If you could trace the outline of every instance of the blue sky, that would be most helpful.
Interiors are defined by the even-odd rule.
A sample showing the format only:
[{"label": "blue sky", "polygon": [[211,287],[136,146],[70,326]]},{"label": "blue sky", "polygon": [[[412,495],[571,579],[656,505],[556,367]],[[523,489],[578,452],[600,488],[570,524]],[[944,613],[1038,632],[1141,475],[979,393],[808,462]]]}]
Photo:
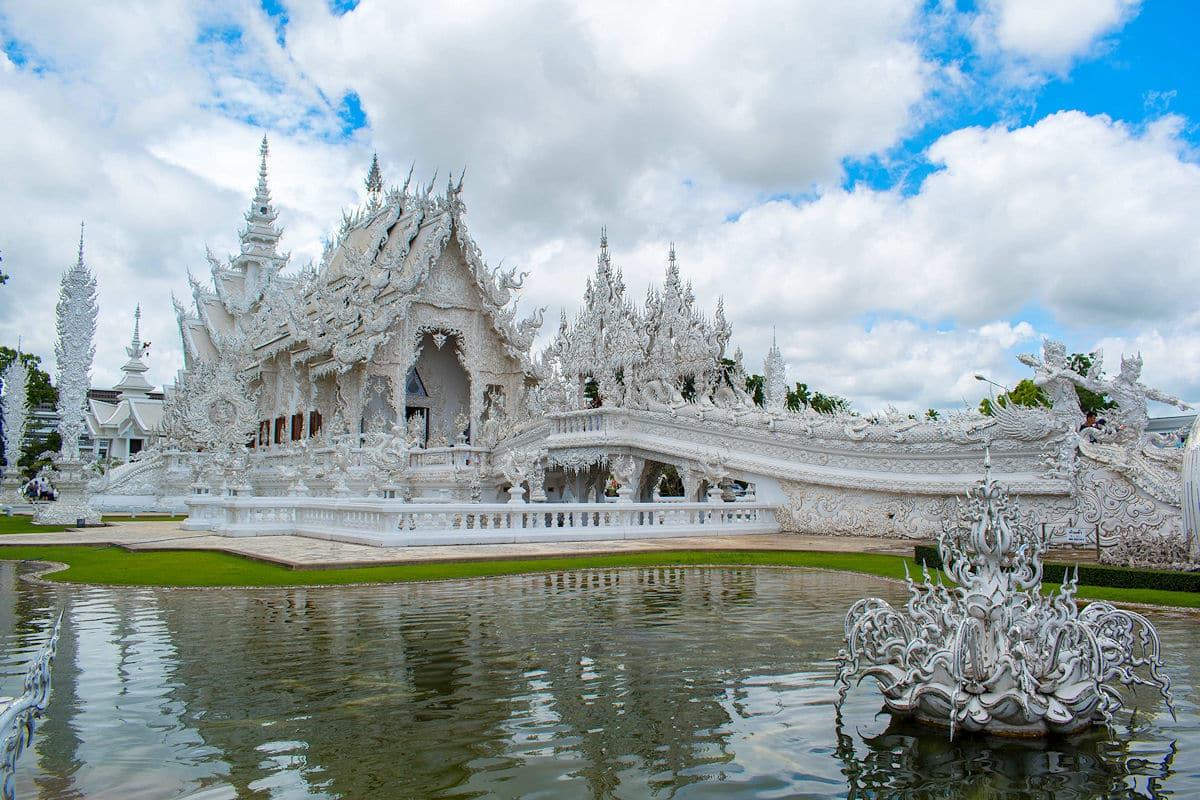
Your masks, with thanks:
[{"label": "blue sky", "polygon": [[1113,366],[1120,351],[1144,351],[1147,383],[1200,400],[1200,319],[1188,297],[1200,263],[1197,71],[1189,37],[1200,28],[1200,4],[1175,0],[869,0],[773,2],[643,2],[632,6],[516,5],[455,0],[437,9],[341,0],[266,0],[256,7],[233,2],[73,3],[52,9],[0,0],[0,101],[12,117],[0,132],[0,167],[8,185],[0,200],[0,248],[13,279],[0,293],[0,340],[21,339],[52,363],[53,281],[74,257],[70,230],[88,220],[89,258],[101,282],[101,337],[95,369],[97,383],[115,382],[136,301],[156,341],[153,380],[168,382],[181,361],[169,296],[188,296],[187,272],[205,276],[204,247],[230,253],[256,177],[258,139],[271,138],[271,181],[294,266],[317,261],[343,210],[363,201],[362,178],[375,151],[389,180],[400,182],[411,166],[418,182],[466,169],[471,229],[488,260],[531,271],[521,307],[577,308],[603,225],[634,297],[661,277],[670,240],[699,299],[712,308],[723,295],[750,371],[757,371],[775,330],[794,380],[850,397],[858,408],[952,408],[978,400],[977,372],[1011,384],[1026,374],[1014,354],[1036,350],[1045,335],[1063,339],[1071,350],[1103,349]]}]

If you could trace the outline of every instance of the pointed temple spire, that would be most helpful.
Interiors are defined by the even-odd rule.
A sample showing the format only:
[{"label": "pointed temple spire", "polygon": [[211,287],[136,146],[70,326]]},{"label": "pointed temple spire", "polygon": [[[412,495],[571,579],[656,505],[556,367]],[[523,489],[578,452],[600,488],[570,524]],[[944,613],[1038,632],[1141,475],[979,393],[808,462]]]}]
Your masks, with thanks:
[{"label": "pointed temple spire", "polygon": [[[140,302],[135,306],[135,317],[134,328],[131,343],[131,348],[140,353],[141,348],[140,329]],[[128,353],[132,358],[134,353]]]},{"label": "pointed temple spire", "polygon": [[377,151],[373,156],[372,162],[367,176],[364,182],[368,195],[368,201],[370,205],[375,206],[379,205],[383,191],[383,181],[381,171],[379,165]]},{"label": "pointed temple spire", "polygon": [[283,232],[276,224],[278,213],[272,204],[268,181],[268,167],[269,143],[265,133],[260,146],[260,161],[257,186],[249,209],[245,215],[246,227],[240,232],[241,252],[230,261],[234,269],[257,276],[255,282],[277,273],[284,265],[287,258],[278,254],[278,244]]},{"label": "pointed temple spire", "polygon": [[773,325],[772,336],[772,344],[764,361],[764,406],[769,410],[781,412],[785,409],[787,392],[786,365],[777,342],[776,332]]},{"label": "pointed temple spire", "polygon": [[151,343],[141,341],[140,333],[140,303],[135,310],[135,319],[132,339],[130,346],[125,349],[130,360],[121,368],[124,374],[122,380],[113,388],[121,393],[118,397],[122,399],[128,397],[142,397],[152,390],[153,386],[143,376],[150,368],[141,360],[148,350]]},{"label": "pointed temple spire", "polygon": [[261,209],[262,206],[270,207],[270,196],[267,179],[268,172],[267,167],[267,160],[269,152],[268,136],[264,134],[260,147],[260,157],[259,180],[256,188],[255,203],[260,206],[260,213],[266,213],[266,211]]}]

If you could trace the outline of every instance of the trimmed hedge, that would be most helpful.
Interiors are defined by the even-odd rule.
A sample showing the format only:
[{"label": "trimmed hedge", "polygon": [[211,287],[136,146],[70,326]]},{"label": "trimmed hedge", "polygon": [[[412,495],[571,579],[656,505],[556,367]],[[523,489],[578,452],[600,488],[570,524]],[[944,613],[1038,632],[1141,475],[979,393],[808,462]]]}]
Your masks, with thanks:
[{"label": "trimmed hedge", "polygon": [[[1105,565],[1084,564],[1078,566],[1079,584],[1100,587],[1136,589],[1148,589],[1200,593],[1200,572],[1179,572],[1129,568]],[[1063,583],[1068,572],[1074,575],[1075,565],[1048,562],[1043,564],[1043,581],[1050,583]],[[936,546],[919,545],[914,548],[914,561],[923,562],[931,569],[942,569],[942,563]]]}]

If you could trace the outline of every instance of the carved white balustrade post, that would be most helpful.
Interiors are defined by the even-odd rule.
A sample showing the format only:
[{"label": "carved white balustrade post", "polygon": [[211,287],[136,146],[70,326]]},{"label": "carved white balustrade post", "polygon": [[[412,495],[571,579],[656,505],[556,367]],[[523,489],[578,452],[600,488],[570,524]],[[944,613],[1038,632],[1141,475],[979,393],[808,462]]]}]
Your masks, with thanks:
[{"label": "carved white balustrade post", "polygon": [[0,502],[11,505],[23,502],[20,492],[22,481],[18,463],[27,426],[28,416],[28,370],[18,354],[0,377],[4,386],[3,409],[4,449],[6,461],[3,478],[3,495]]},{"label": "carved white balustrade post", "polygon": [[508,504],[524,504],[524,499],[525,491],[524,487],[518,484],[513,484],[508,490],[509,497]]}]

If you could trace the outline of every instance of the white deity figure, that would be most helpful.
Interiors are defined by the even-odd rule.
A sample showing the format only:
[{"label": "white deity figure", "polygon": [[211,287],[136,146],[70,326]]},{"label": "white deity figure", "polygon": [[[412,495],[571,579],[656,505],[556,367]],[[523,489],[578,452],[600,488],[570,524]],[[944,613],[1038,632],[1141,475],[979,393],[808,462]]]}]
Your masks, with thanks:
[{"label": "white deity figure", "polygon": [[1091,380],[1088,388],[1098,393],[1107,393],[1118,406],[1106,412],[1116,432],[1116,442],[1141,442],[1146,439],[1146,431],[1149,421],[1145,402],[1149,399],[1177,406],[1182,411],[1191,407],[1178,398],[1142,384],[1139,380],[1143,362],[1140,353],[1131,357],[1122,356],[1120,371],[1114,379],[1106,382]]},{"label": "white deity figure", "polygon": [[426,427],[426,415],[423,409],[411,415],[408,419],[406,434],[406,443],[409,448],[424,448],[426,443],[425,441]]},{"label": "white deity figure", "polygon": [[1091,383],[1098,378],[1100,358],[1096,358],[1087,376],[1081,376],[1070,367],[1067,360],[1065,346],[1062,342],[1046,339],[1043,344],[1043,358],[1039,359],[1031,354],[1021,354],[1016,357],[1020,362],[1036,370],[1032,383],[1044,391],[1051,403],[1052,414],[1064,420],[1066,430],[1078,431],[1085,418],[1080,408],[1075,386],[1091,388]]}]

